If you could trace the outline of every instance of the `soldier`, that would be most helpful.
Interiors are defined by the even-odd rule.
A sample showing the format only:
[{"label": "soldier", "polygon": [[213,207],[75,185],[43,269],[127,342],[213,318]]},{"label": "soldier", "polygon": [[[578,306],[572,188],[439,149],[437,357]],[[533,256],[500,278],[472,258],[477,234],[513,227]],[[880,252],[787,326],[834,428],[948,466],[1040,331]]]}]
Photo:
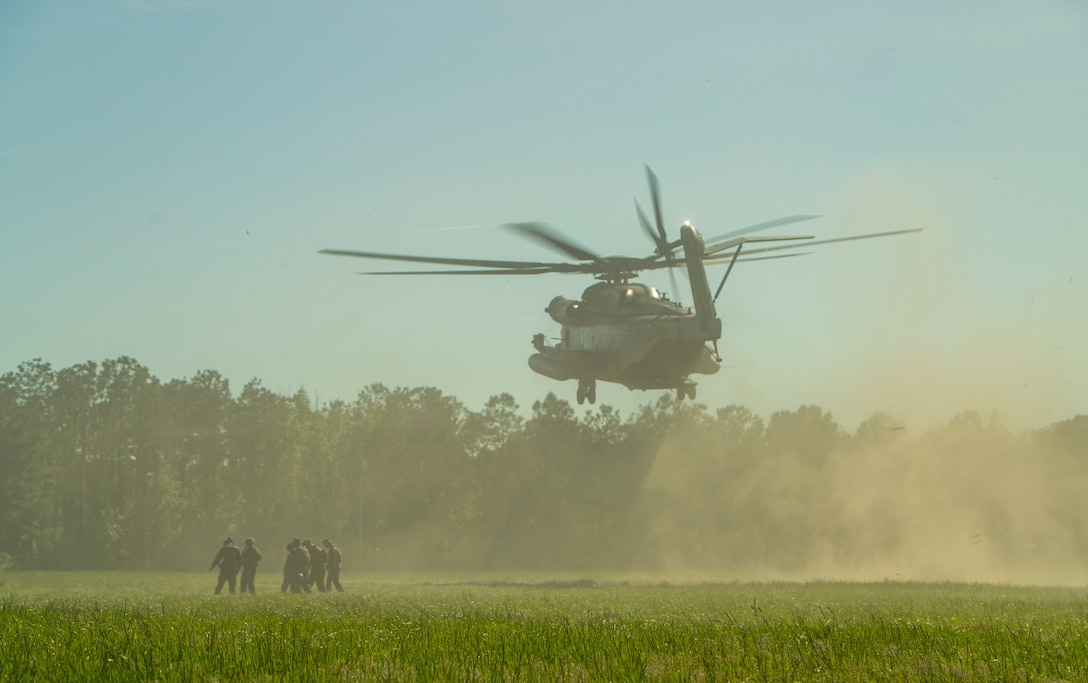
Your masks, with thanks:
[{"label": "soldier", "polygon": [[261,554],[255,545],[254,538],[246,538],[244,542],[245,547],[241,554],[241,564],[242,568],[240,589],[242,593],[246,593],[255,594],[255,589],[254,582],[257,565],[262,558]]},{"label": "soldier", "polygon": [[291,588],[292,592],[303,592],[310,593],[312,592],[308,584],[308,579],[311,563],[310,557],[307,549],[295,539],[295,548],[293,552],[296,559],[296,564],[298,571],[293,575]]},{"label": "soldier", "polygon": [[311,592],[307,581],[310,569],[310,560],[308,552],[299,539],[295,538],[287,546],[288,554],[284,567],[284,580],[280,592],[285,592],[289,587],[292,593]]},{"label": "soldier", "polygon": [[295,543],[299,539],[294,539],[286,545],[287,556],[285,560],[283,571],[283,581],[281,587],[281,592],[286,592],[291,584],[291,580],[292,572],[295,571],[294,562],[292,555]]},{"label": "soldier", "polygon": [[326,586],[327,590],[331,590],[334,585],[339,592],[344,592],[339,580],[340,571],[342,562],[342,554],[339,548],[332,543],[327,537],[322,542],[327,550],[327,575]]},{"label": "soldier", "polygon": [[236,577],[241,565],[241,551],[234,546],[232,538],[227,537],[213,560],[212,564],[208,571],[212,571],[218,565],[220,569],[217,585],[214,592],[219,595],[224,584],[229,582],[229,592],[233,595],[236,591]]},{"label": "soldier", "polygon": [[303,544],[307,549],[309,553],[311,562],[311,567],[307,585],[310,586],[316,585],[320,592],[326,592],[325,577],[325,569],[327,561],[327,555],[324,549],[319,546],[315,545],[307,538]]}]

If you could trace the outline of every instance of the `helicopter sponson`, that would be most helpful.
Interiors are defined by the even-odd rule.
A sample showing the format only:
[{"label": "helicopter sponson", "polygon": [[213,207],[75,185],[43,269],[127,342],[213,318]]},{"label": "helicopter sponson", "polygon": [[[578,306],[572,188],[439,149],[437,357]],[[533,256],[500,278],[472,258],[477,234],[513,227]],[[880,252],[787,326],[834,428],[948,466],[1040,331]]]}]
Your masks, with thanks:
[{"label": "helicopter sponson", "polygon": [[535,372],[539,374],[559,381],[563,381],[575,378],[577,374],[576,370],[567,363],[557,359],[546,356],[540,352],[529,357],[528,363],[530,368]]}]

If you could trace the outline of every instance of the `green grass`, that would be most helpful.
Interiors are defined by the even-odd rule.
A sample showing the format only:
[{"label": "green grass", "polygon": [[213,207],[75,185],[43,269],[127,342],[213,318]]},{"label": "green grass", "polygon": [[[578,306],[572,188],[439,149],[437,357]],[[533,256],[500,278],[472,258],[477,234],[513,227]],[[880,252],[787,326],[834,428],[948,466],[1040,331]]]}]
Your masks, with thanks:
[{"label": "green grass", "polygon": [[211,596],[214,574],[0,573],[0,680],[129,681],[431,680],[538,681],[661,680],[893,680],[897,681],[1088,680],[1088,599],[1080,589],[951,584],[877,583],[667,583],[652,578],[516,575],[511,576],[349,575],[344,594],[281,595],[277,575],[258,575],[258,596]]}]

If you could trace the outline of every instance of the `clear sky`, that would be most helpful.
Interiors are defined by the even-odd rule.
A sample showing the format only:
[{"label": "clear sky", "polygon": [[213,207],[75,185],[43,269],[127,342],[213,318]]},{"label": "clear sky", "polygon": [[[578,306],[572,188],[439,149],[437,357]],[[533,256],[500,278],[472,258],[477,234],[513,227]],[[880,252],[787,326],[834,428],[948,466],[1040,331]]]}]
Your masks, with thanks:
[{"label": "clear sky", "polygon": [[[479,410],[489,395],[508,390],[525,407],[551,390],[573,403],[575,386],[535,375],[526,367],[533,333],[559,334],[543,307],[558,293],[574,299],[591,282],[583,276],[382,278],[354,274],[386,264],[318,255],[322,247],[522,260],[555,260],[555,255],[495,227],[509,221],[543,219],[602,254],[648,255],[653,246],[639,230],[631,199],[647,202],[644,162],[661,178],[666,223],[672,233],[687,218],[707,236],[797,212],[825,216],[791,232],[828,237],[920,227],[923,234],[829,246],[803,258],[739,265],[717,305],[725,326],[722,373],[700,379],[699,399],[714,408],[738,402],[763,415],[811,402],[830,410],[847,430],[878,409],[923,428],[969,408],[1029,428],[1088,411],[1088,5],[1079,0],[934,2],[294,2],[13,0],[0,6],[0,373],[38,356],[58,367],[131,355],[164,381],[218,369],[238,391],[252,377],[284,394],[302,388],[320,400],[349,399],[367,385],[435,386]],[[601,384],[598,400],[627,412],[658,395]],[[659,270],[641,279],[668,290],[668,276]]]}]

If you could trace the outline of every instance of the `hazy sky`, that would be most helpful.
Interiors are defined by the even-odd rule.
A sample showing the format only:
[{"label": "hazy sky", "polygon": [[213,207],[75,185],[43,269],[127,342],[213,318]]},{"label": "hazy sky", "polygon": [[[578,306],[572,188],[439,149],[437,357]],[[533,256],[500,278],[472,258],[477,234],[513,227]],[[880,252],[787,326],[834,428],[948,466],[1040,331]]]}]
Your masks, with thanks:
[{"label": "hazy sky", "polygon": [[[495,227],[509,221],[544,219],[600,253],[649,254],[653,246],[639,230],[631,199],[648,203],[642,164],[658,172],[669,232],[688,218],[707,236],[797,212],[825,216],[790,232],[828,237],[920,227],[922,234],[826,247],[804,258],[737,266],[717,307],[724,322],[722,373],[700,379],[699,399],[714,408],[739,402],[762,414],[816,402],[851,430],[873,410],[886,410],[921,428],[969,408],[1033,427],[1088,411],[1088,128],[1088,5],[1078,0],[867,3],[611,2],[296,2],[142,1],[92,3],[15,0],[0,7],[0,373],[38,356],[59,368],[128,354],[166,381],[214,368],[229,378],[235,392],[254,377],[275,391],[349,400],[366,385],[435,386],[479,410],[488,396],[507,390],[525,407],[551,390],[573,402],[576,386],[535,375],[526,367],[533,333],[559,334],[543,307],[558,293],[574,299],[591,281],[583,276],[379,278],[354,274],[387,264],[317,255],[321,248],[554,261],[555,255]],[[626,412],[658,395],[601,384],[598,399]],[[669,277],[660,270],[641,279],[667,290]]]}]

